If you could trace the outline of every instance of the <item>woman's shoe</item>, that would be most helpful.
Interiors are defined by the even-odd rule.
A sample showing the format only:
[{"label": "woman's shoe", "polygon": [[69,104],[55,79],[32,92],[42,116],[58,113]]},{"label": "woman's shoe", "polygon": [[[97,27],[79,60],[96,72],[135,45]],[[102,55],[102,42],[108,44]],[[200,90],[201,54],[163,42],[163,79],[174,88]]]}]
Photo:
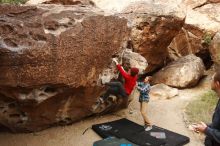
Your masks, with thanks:
[{"label": "woman's shoe", "polygon": [[146,132],[147,131],[153,130],[151,129],[153,128],[152,125],[145,125],[144,127]]}]

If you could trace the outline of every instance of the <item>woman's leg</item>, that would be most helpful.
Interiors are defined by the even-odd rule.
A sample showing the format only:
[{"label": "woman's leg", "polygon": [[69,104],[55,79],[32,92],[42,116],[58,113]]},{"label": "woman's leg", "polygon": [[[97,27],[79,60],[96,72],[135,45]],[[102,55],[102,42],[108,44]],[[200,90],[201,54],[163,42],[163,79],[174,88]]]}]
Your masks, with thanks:
[{"label": "woman's leg", "polygon": [[141,113],[145,123],[145,125],[151,125],[151,123],[148,118],[147,115],[147,110],[146,112],[148,103],[146,102],[142,102],[140,103],[141,105]]}]

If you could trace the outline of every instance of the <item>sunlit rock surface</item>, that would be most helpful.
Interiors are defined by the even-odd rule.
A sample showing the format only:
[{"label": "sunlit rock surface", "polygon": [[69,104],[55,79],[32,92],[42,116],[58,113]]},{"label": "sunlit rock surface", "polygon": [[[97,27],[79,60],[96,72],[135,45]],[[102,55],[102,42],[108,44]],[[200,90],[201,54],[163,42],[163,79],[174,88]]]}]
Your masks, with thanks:
[{"label": "sunlit rock surface", "polygon": [[131,34],[131,41],[133,45],[133,48],[135,52],[139,53],[146,58],[148,62],[148,66],[145,72],[151,72],[156,70],[162,67],[166,64],[166,59],[168,56],[168,47],[171,42],[181,29],[184,23],[185,14],[184,11],[176,9],[180,6],[176,5],[169,5],[166,3],[161,3],[138,2],[133,5],[126,7],[123,11],[123,16],[127,18],[130,23],[132,29]]},{"label": "sunlit rock surface", "polygon": [[220,67],[220,32],[216,33],[216,34],[213,39],[211,45],[210,50],[213,61]]},{"label": "sunlit rock surface", "polygon": [[160,70],[160,71],[153,75],[153,83],[155,84],[162,83],[172,87],[183,88],[195,86],[198,82],[201,77],[203,76],[205,69],[204,65],[201,59],[192,54],[193,55],[188,55],[181,58],[177,60],[172,62],[165,67]]},{"label": "sunlit rock surface", "polygon": [[[86,117],[92,115],[91,107],[104,89],[98,83],[103,72],[112,63],[111,58],[115,55],[121,53],[126,42],[129,36],[130,30],[127,25],[127,20],[116,16],[106,16],[98,9],[88,6],[87,7],[54,5],[24,6],[0,5],[0,12],[0,85],[0,124],[9,128],[13,131],[37,131],[53,125],[62,124],[68,124]],[[119,104],[115,110],[121,108]]]}]

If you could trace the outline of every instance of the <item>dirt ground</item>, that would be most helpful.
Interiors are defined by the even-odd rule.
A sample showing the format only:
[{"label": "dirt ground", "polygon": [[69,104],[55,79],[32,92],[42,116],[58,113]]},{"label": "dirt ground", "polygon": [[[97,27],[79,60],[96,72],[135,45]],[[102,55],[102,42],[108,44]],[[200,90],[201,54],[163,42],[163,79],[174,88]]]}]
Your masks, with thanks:
[{"label": "dirt ground", "polygon": [[[129,106],[129,108],[115,113],[99,117],[94,117],[88,118],[84,120],[73,124],[69,126],[59,127],[55,127],[36,133],[22,134],[0,133],[0,146],[92,146],[93,142],[102,139],[91,129],[87,130],[83,136],[84,131],[93,124],[95,124],[114,120],[122,118],[127,118],[139,124],[143,124],[142,118],[139,111],[139,103],[137,97]],[[190,137],[190,143],[185,146],[203,146],[202,142],[197,135],[192,132],[188,130],[186,124],[184,120],[184,108],[188,102],[206,90],[204,90],[210,87],[207,83],[203,84],[195,88],[191,89],[180,90],[179,95],[173,99],[167,100],[154,100],[150,101],[148,109],[149,117],[154,124],[156,125],[170,130]]]}]

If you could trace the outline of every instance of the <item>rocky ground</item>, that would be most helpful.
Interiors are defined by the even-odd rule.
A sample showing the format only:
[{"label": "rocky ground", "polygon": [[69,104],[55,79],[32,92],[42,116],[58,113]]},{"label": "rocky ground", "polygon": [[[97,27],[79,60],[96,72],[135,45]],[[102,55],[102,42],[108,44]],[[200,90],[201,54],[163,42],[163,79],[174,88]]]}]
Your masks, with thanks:
[{"label": "rocky ground", "polygon": [[[139,104],[136,98],[129,106],[129,108],[115,113],[99,117],[92,117],[82,121],[76,123],[69,126],[59,127],[55,127],[45,130],[41,132],[25,134],[0,133],[0,145],[3,146],[57,146],[91,146],[94,141],[101,139],[97,134],[90,129],[86,131],[84,135],[83,134],[84,131],[93,124],[105,122],[118,119],[125,117],[131,120],[140,124],[143,122],[141,116],[139,112]],[[185,146],[201,146],[202,142],[198,135],[193,134],[192,132],[188,130],[186,124],[184,116],[184,108],[188,102],[192,100],[197,96],[209,88],[209,82],[210,77],[208,77],[198,86],[196,88],[180,90],[178,96],[169,100],[152,100],[149,104],[149,117],[155,125],[160,126],[184,135],[190,137],[190,143]]]}]

